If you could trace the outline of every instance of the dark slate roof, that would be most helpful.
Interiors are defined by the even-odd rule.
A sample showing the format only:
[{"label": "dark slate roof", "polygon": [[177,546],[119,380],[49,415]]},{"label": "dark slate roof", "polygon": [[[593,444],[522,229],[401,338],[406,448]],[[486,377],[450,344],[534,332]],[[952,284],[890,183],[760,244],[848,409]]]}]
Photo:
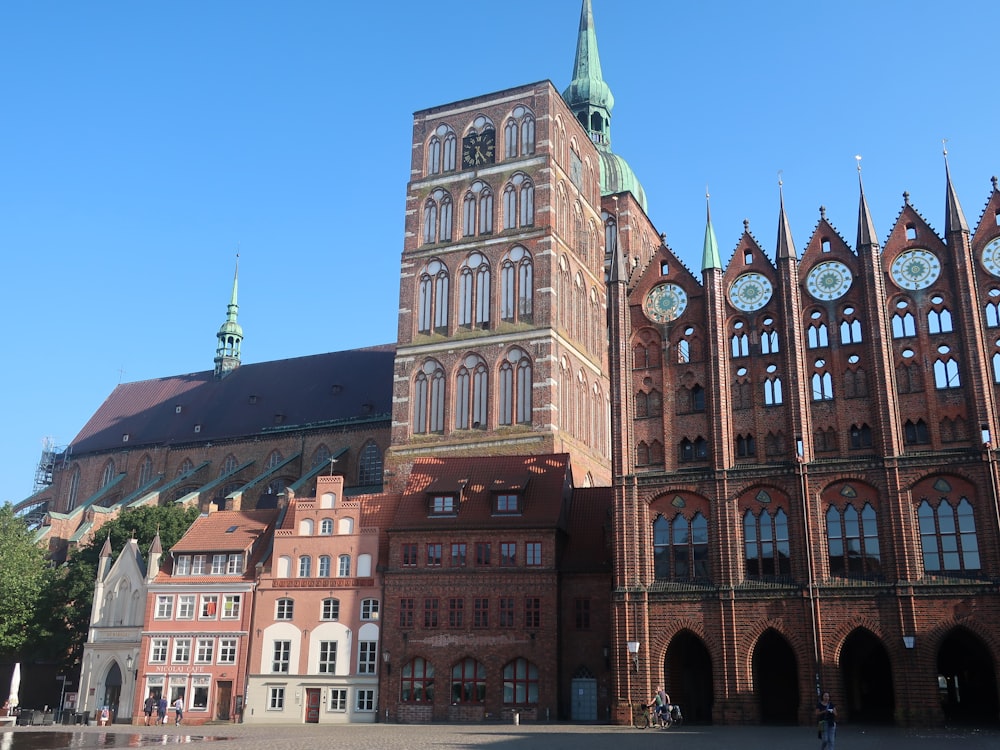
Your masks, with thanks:
[{"label": "dark slate roof", "polygon": [[[395,346],[389,345],[243,365],[219,381],[211,370],[118,385],[71,443],[73,455],[143,445],[158,445],[210,441],[257,435],[269,429],[321,424],[329,421],[364,420],[391,415],[392,380]],[[122,442],[125,434],[130,435],[127,444]]]},{"label": "dark slate roof", "polygon": [[559,564],[561,572],[588,573],[612,573],[612,523],[613,487],[593,487],[574,489],[568,524],[567,544]]},{"label": "dark slate roof", "polygon": [[[413,465],[391,529],[395,531],[425,529],[483,527],[512,528],[553,528],[562,526],[566,500],[571,488],[570,460],[567,454],[551,455],[427,458],[417,459]],[[523,512],[518,515],[493,515],[492,495],[500,491],[523,491]],[[458,512],[450,516],[428,515],[429,493],[458,493],[461,488]]]}]

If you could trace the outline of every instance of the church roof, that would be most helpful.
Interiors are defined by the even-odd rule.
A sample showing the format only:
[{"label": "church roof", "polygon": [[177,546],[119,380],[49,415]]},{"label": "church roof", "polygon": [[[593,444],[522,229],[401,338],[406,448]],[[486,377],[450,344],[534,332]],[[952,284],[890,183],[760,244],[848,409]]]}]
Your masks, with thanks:
[{"label": "church roof", "polygon": [[216,379],[212,370],[117,385],[69,446],[73,455],[145,445],[165,445],[237,438],[298,427],[317,426],[323,423],[386,418],[391,414],[392,380],[395,348],[390,345],[242,365],[223,379]]}]

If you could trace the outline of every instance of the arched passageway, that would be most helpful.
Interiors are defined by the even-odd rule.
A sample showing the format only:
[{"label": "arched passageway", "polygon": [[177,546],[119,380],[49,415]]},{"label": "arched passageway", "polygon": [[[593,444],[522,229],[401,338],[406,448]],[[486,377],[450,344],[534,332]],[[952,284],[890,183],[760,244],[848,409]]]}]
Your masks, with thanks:
[{"label": "arched passageway", "polygon": [[937,661],[939,696],[946,721],[950,723],[979,724],[996,724],[998,720],[998,703],[997,678],[994,659],[986,645],[976,634],[964,627],[957,627],[946,636],[939,647]]},{"label": "arched passageway", "polygon": [[753,650],[752,661],[753,691],[758,704],[760,723],[765,724],[797,724],[800,701],[797,661],[793,650],[785,638],[773,629],[769,629],[760,636]]},{"label": "arched passageway", "polygon": [[860,628],[853,631],[844,642],[839,661],[843,695],[840,717],[853,723],[893,723],[895,697],[891,666],[888,654],[882,642],[867,629]]},{"label": "arched passageway", "polygon": [[664,685],[672,700],[681,707],[685,723],[711,723],[714,695],[712,661],[708,649],[700,638],[693,633],[685,630],[674,636],[666,652],[664,668]]}]

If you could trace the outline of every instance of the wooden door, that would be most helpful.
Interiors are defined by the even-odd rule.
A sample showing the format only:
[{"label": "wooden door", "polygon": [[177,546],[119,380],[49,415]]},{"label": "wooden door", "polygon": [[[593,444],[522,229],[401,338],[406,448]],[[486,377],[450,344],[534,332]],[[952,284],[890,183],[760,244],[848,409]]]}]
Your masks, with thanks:
[{"label": "wooden door", "polygon": [[317,688],[306,688],[306,723],[319,723],[321,689]]}]

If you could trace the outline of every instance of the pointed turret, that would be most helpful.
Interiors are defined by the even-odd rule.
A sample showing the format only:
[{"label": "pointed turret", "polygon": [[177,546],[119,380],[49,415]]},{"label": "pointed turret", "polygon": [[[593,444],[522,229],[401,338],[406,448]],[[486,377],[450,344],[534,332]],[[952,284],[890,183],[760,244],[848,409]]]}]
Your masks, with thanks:
[{"label": "pointed turret", "polygon": [[856,248],[859,252],[862,247],[878,247],[878,241],[877,236],[866,200],[861,175],[861,168],[860,157],[856,157],[858,160],[858,172],[860,199],[858,221],[858,228]]},{"label": "pointed turret", "polygon": [[162,546],[159,531],[158,528],[149,549],[148,560],[146,575],[146,580],[151,581],[155,579],[159,572],[162,555]]},{"label": "pointed turret", "polygon": [[794,245],[783,202],[783,183],[779,179],[779,223],[776,247],[776,259],[789,258],[798,258]]},{"label": "pointed turret", "polygon": [[944,234],[946,238],[954,231],[961,231],[969,234],[969,227],[960,204],[950,176],[950,170],[947,158],[947,149],[943,151],[946,173],[946,199],[945,222]]},{"label": "pointed turret", "polygon": [[722,269],[721,259],[718,248],[718,243],[711,220],[709,196],[706,192],[706,206],[707,216],[703,250],[702,271],[713,269]]},{"label": "pointed turret", "polygon": [[610,122],[614,99],[608,84],[604,81],[599,56],[591,0],[583,0],[572,81],[562,94],[563,98],[598,150],[601,160],[601,195],[609,195],[630,192],[648,214],[648,209],[645,192],[630,166],[622,157],[611,152]]},{"label": "pointed turret", "polygon": [[113,553],[109,534],[106,538],[104,544],[100,553],[98,571],[98,580],[103,582],[112,567],[113,561],[112,557]]},{"label": "pointed turret", "polygon": [[240,366],[240,352],[243,336],[242,327],[237,323],[238,309],[237,297],[238,287],[238,255],[237,260],[230,302],[227,307],[227,317],[217,334],[218,343],[215,361],[215,379],[221,379]]}]

